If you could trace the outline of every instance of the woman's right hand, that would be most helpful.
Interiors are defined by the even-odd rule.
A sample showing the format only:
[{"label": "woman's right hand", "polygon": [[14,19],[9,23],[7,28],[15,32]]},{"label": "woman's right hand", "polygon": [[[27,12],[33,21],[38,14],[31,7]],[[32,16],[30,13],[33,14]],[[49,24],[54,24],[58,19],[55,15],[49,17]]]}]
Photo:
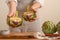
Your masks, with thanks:
[{"label": "woman's right hand", "polygon": [[10,13],[6,16],[8,17],[12,17],[15,16],[15,13]]}]

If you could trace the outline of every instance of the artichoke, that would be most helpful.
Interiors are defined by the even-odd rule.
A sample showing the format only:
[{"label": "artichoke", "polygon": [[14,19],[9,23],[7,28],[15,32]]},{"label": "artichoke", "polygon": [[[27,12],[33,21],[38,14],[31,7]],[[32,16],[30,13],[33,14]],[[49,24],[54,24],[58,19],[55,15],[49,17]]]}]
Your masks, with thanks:
[{"label": "artichoke", "polygon": [[7,19],[8,24],[12,27],[15,28],[13,27],[18,27],[22,25],[23,19],[19,17],[18,16],[18,12],[17,10],[15,16],[8,18]]},{"label": "artichoke", "polygon": [[22,15],[24,19],[24,20],[28,21],[33,20],[36,18],[36,14],[35,11],[31,11],[30,8],[29,4],[27,7],[27,11],[22,14],[24,15]]},{"label": "artichoke", "polygon": [[47,21],[43,23],[42,27],[42,31],[46,34],[52,34],[56,32],[56,27],[52,21]]},{"label": "artichoke", "polygon": [[58,22],[57,26],[56,24],[57,30],[57,31],[60,35],[60,22]]}]

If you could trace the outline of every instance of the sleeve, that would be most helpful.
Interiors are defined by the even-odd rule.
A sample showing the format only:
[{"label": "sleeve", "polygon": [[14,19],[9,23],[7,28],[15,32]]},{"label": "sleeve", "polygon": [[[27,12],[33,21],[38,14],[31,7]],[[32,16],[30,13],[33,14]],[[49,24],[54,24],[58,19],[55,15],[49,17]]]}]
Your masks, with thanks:
[{"label": "sleeve", "polygon": [[11,1],[13,1],[17,3],[17,0],[6,0],[7,3]]},{"label": "sleeve", "polygon": [[16,2],[16,7],[17,5],[17,0],[6,0],[7,5],[10,1],[12,1]]},{"label": "sleeve", "polygon": [[35,0],[35,2],[38,2],[42,5],[40,6],[44,6],[44,0]]}]

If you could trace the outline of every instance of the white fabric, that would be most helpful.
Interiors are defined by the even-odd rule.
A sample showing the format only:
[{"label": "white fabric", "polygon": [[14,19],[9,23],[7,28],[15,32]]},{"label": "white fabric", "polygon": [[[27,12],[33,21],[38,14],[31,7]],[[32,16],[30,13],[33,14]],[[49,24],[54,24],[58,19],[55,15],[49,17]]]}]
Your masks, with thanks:
[{"label": "white fabric", "polygon": [[44,6],[44,0],[35,0],[35,1],[40,3],[42,5],[40,6]]},{"label": "white fabric", "polygon": [[8,2],[12,1],[16,2],[16,7],[17,5],[17,0],[6,0],[7,5],[8,3]]},{"label": "white fabric", "polygon": [[7,4],[9,1],[13,1],[17,3],[17,0],[6,0]]},{"label": "white fabric", "polygon": [[[34,1],[39,2],[43,7],[44,3],[44,0],[36,0]],[[14,1],[12,0],[7,0],[7,2],[10,1]],[[17,0],[13,0],[16,2],[17,4]]]}]

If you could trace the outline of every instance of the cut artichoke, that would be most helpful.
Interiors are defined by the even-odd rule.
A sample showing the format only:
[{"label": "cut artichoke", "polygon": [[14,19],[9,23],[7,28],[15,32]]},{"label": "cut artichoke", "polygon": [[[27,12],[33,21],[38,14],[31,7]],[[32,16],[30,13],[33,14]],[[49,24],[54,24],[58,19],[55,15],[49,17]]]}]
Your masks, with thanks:
[{"label": "cut artichoke", "polygon": [[33,20],[34,20],[35,17],[36,19],[36,13],[35,12],[30,10],[30,6],[28,5],[27,7],[27,11],[23,13],[23,16],[24,20],[28,21]]},{"label": "cut artichoke", "polygon": [[23,19],[19,17],[18,16],[18,12],[16,10],[16,15],[7,19],[8,24],[12,27],[18,27],[22,25]]}]

